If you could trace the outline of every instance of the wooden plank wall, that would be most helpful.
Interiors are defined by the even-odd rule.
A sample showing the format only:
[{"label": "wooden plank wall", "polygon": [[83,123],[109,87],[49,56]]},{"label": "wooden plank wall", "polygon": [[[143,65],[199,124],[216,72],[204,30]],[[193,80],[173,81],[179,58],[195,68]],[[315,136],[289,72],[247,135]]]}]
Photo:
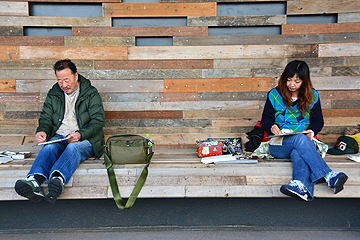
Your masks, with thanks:
[{"label": "wooden plank wall", "polygon": [[[319,138],[332,145],[346,127],[359,125],[360,112],[360,2],[356,0],[301,0],[287,1],[287,11],[286,15],[240,16],[217,16],[217,5],[221,2],[243,3],[248,1],[238,0],[209,1],[193,0],[161,0],[157,3],[123,3],[119,0],[69,0],[61,2],[89,2],[102,3],[103,17],[43,17],[29,16],[29,2],[19,0],[0,1],[0,136],[8,135],[33,136],[46,92],[55,81],[52,66],[56,60],[63,58],[73,59],[82,74],[91,79],[102,95],[106,112],[105,135],[122,134],[150,134],[157,145],[180,144],[194,148],[195,140],[210,137],[233,137],[244,136],[260,118],[267,92],[276,85],[276,79],[281,73],[287,62],[294,59],[302,59],[308,62],[315,87],[320,93],[325,119],[325,126]],[[112,27],[112,17],[177,17],[187,17],[187,27]],[[241,35],[223,36],[208,36],[208,26],[232,27],[266,26],[281,26],[281,34],[252,36]],[[23,27],[72,27],[72,36],[60,37],[38,37],[24,36]],[[292,16],[326,14],[337,14],[337,23],[321,24],[287,24],[287,17]],[[173,37],[173,46],[135,46],[137,37],[163,37]],[[60,2],[56,0],[37,0],[37,2]]]}]

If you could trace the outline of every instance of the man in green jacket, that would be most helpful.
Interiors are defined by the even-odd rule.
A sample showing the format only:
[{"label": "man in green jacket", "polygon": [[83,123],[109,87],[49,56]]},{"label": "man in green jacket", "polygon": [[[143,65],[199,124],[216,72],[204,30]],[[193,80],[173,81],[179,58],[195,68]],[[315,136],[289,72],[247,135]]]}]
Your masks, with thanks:
[{"label": "man in green jacket", "polygon": [[[105,122],[105,114],[101,98],[96,88],[92,86],[89,80],[78,74],[75,64],[67,59],[55,62],[54,69],[57,81],[49,91],[44,103],[35,137],[38,143],[43,143],[47,141],[58,140],[58,142],[45,144],[38,154],[26,179],[17,181],[15,185],[15,189],[18,194],[34,202],[39,202],[43,200],[54,203],[62,191],[81,162],[92,156],[99,158],[103,153],[103,146],[105,145],[103,127]],[[45,197],[41,185],[45,180],[49,180],[48,187],[48,192]]]}]

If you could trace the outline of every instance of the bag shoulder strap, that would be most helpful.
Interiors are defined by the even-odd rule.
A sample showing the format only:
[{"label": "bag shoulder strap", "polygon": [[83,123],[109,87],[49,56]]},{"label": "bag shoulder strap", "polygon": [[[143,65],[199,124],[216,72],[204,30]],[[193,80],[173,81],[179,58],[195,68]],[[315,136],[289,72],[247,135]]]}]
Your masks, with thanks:
[{"label": "bag shoulder strap", "polygon": [[154,153],[153,151],[152,153],[148,155],[148,160],[132,192],[125,205],[121,197],[118,187],[114,170],[111,162],[109,158],[105,152],[104,157],[105,163],[107,170],[108,176],[114,200],[119,209],[127,209],[131,208],[134,204],[147,178],[148,174],[148,166],[150,165],[151,159]]}]

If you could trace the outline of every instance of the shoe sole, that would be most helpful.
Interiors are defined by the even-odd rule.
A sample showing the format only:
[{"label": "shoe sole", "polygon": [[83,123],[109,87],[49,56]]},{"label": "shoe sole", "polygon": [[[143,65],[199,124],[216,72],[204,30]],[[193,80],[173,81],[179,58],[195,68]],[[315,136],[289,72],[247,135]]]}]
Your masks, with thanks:
[{"label": "shoe sole", "polygon": [[288,189],[284,186],[283,185],[280,189],[280,191],[284,194],[294,198],[295,199],[301,201],[308,201],[308,199],[307,198],[303,198],[303,196],[299,195],[297,195],[299,194]]},{"label": "shoe sole", "polygon": [[348,177],[347,175],[343,173],[339,173],[339,177],[335,184],[334,189],[334,194],[336,194],[343,190],[345,182],[347,181]]},{"label": "shoe sole", "polygon": [[50,203],[55,203],[57,199],[62,192],[63,190],[63,186],[60,180],[54,179],[55,180],[51,180],[48,185],[48,193],[45,197],[45,201],[49,202]]},{"label": "shoe sole", "polygon": [[31,201],[36,203],[40,202],[44,200],[44,196],[40,194],[33,192],[33,188],[28,184],[20,180],[18,180],[15,185],[15,191],[20,195],[24,197],[29,199]]}]

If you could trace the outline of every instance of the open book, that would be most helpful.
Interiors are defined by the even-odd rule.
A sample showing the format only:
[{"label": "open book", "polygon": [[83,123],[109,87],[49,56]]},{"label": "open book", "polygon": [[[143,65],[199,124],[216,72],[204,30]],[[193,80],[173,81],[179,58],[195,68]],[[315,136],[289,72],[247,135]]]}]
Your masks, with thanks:
[{"label": "open book", "polygon": [[267,137],[269,138],[273,138],[285,136],[288,136],[300,134],[305,134],[302,132],[286,132],[288,133],[283,133],[276,135],[271,135]]}]

